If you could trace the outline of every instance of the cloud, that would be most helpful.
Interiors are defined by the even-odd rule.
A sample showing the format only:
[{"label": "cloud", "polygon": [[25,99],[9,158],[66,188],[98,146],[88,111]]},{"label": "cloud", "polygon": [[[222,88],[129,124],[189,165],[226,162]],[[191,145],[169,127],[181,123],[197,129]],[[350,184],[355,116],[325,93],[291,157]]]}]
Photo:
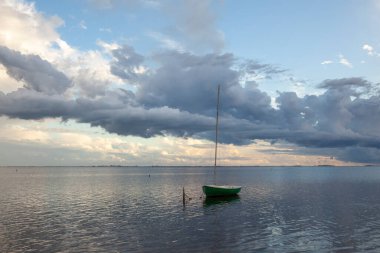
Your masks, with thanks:
[{"label": "cloud", "polygon": [[67,119],[75,114],[75,104],[71,101],[60,95],[51,95],[44,93],[38,92],[33,90],[21,88],[16,91],[9,93],[5,95],[0,92],[0,114],[5,115],[12,118],[29,119],[41,119],[50,117]]},{"label": "cloud", "polygon": [[211,10],[211,0],[198,0],[194,1],[190,0],[184,0],[179,3],[179,11],[175,12],[176,16],[177,29],[188,39],[193,43],[191,47],[199,47],[195,45],[210,47],[217,52],[221,50],[224,46],[224,36],[222,32],[216,28],[216,16]]},{"label": "cloud", "polygon": [[373,48],[374,47],[368,44],[364,44],[362,47],[363,50],[366,51],[369,56],[380,56],[380,53],[379,53]]},{"label": "cloud", "polygon": [[321,61],[321,65],[326,65],[331,64],[334,62],[330,60],[326,60],[322,62]]},{"label": "cloud", "polygon": [[[22,79],[18,83],[3,72],[10,71],[0,64],[0,91],[7,92],[14,91],[23,86],[37,90],[51,93],[64,91],[66,95],[73,96],[83,96],[94,97],[104,95],[107,88],[112,85],[118,85],[122,82],[121,79],[112,74],[109,67],[108,52],[102,52],[97,50],[81,51],[71,47],[68,43],[61,39],[56,29],[64,23],[61,19],[55,16],[51,17],[37,11],[34,4],[24,1],[9,0],[5,1],[0,1],[0,46],[7,48],[11,51],[17,52],[24,61]],[[47,67],[43,70],[38,66],[33,66],[32,61],[36,61],[46,66],[51,65],[51,70],[55,69],[55,74],[47,69]],[[34,68],[45,74],[29,71],[26,77],[26,68]],[[66,82],[64,77],[59,78],[61,72],[71,83],[67,89]],[[47,81],[42,82],[42,75]],[[17,75],[21,74],[19,69]],[[104,45],[98,44],[101,48]],[[49,91],[46,89],[53,89]]]},{"label": "cloud", "polygon": [[265,78],[270,79],[275,75],[277,74],[281,74],[287,71],[286,69],[283,69],[273,65],[269,64],[264,64],[259,62],[255,60],[246,60],[238,67],[245,73],[246,73],[250,75],[261,75]]},{"label": "cloud", "polygon": [[84,30],[87,30],[87,27],[84,20],[81,20],[79,24],[79,27]]},{"label": "cloud", "polygon": [[161,15],[165,18],[172,19],[174,25],[166,27],[160,31],[149,32],[148,36],[152,37],[160,42],[164,47],[180,51],[203,52],[221,52],[225,46],[225,41],[223,32],[217,28],[217,14],[213,12],[212,5],[219,3],[208,0],[167,0],[163,1],[147,0],[130,0],[126,1],[120,0],[87,0],[91,5],[101,9],[107,9],[124,8],[130,10],[141,8],[149,8],[157,11],[157,15]]},{"label": "cloud", "polygon": [[[75,51],[70,55],[56,61],[56,65],[72,80],[73,86],[69,91],[70,95],[81,96],[85,96],[93,98],[97,96],[103,96],[108,88],[114,86],[121,85],[123,82],[121,78],[111,73],[110,63],[108,59],[111,54],[111,50],[119,48],[119,45],[115,44],[110,44],[98,42],[98,46],[103,50],[93,50],[82,52]],[[136,69],[137,73],[142,69]]]},{"label": "cloud", "polygon": [[349,59],[345,58],[341,53],[339,56],[339,63],[347,67],[352,68],[353,68],[353,67],[352,63],[347,60]]},{"label": "cloud", "polygon": [[359,77],[355,77],[351,78],[331,79],[324,80],[321,84],[318,85],[319,88],[335,89],[339,89],[347,86],[351,88],[360,87],[364,87],[368,88],[372,86],[371,82]]},{"label": "cloud", "polygon": [[125,80],[133,81],[137,80],[138,77],[141,71],[141,65],[145,58],[141,55],[136,53],[134,49],[127,45],[123,46],[115,49],[111,51],[112,55],[114,58],[110,65],[111,73]]},{"label": "cloud", "polygon": [[[52,48],[53,43],[54,44],[62,43],[56,30],[56,28],[62,25],[63,21],[59,18],[55,16],[51,17],[47,17],[41,13],[37,12],[33,3],[29,3],[25,1],[8,0],[6,1],[0,1],[0,46],[18,51],[22,54],[33,54],[38,56],[45,60],[53,60],[56,55],[62,55],[65,53],[57,48]],[[0,64],[0,91],[7,92],[13,91],[24,85],[22,82],[19,82],[9,77],[6,73],[7,70]]]},{"label": "cloud", "polygon": [[342,160],[348,160],[353,162],[370,164],[371,163],[379,163],[380,149],[378,148],[374,148],[354,147],[347,147],[345,148],[339,152],[338,150],[337,153],[337,158],[341,159]]},{"label": "cloud", "polygon": [[6,47],[0,46],[0,62],[6,69],[8,74],[15,79],[19,81],[23,81],[25,84],[25,88],[31,89],[39,92],[43,92],[49,94],[60,94],[66,91],[71,86],[71,82],[62,72],[58,71],[48,62],[43,60],[38,55],[23,55],[17,51],[11,50]]},{"label": "cloud", "polygon": [[[72,119],[78,122],[100,127],[111,133],[122,135],[149,138],[156,136],[174,136],[213,140],[214,136],[216,89],[217,84],[222,85],[221,102],[221,142],[245,146],[255,140],[266,140],[274,142],[282,140],[302,146],[316,149],[325,148],[330,149],[356,147],[375,149],[380,148],[380,131],[376,128],[380,123],[380,98],[363,92],[374,84],[362,78],[329,79],[320,83],[318,87],[326,90],[320,95],[307,95],[299,98],[295,92],[281,92],[276,99],[278,106],[277,110],[271,106],[271,98],[252,84],[241,85],[240,76],[246,71],[255,72],[264,70],[274,75],[278,72],[275,67],[256,62],[237,68],[235,57],[231,54],[214,54],[198,55],[173,51],[167,51],[153,56],[157,67],[153,70],[141,74],[135,90],[106,90],[104,94],[95,98],[79,97],[70,99],[58,92],[50,94],[33,89],[22,89],[6,94],[0,94],[0,114],[15,118],[30,119],[40,119],[49,117],[60,118],[64,120]],[[115,58],[111,64],[116,65],[124,77],[128,81],[135,78],[130,72],[144,61],[145,57],[137,54],[132,47],[125,46],[111,50]],[[26,56],[10,51],[15,58],[29,59]],[[38,72],[38,69],[25,69],[26,72]],[[45,64],[35,64],[36,67],[46,68]],[[340,157],[349,157],[340,152]]]},{"label": "cloud", "polygon": [[362,49],[366,51],[368,55],[372,56],[374,54],[374,50],[373,47],[367,44],[364,44],[362,48]]},{"label": "cloud", "polygon": [[0,91],[7,93],[14,91],[21,87],[23,87],[23,83],[16,80],[10,77],[9,76],[6,72],[6,70],[0,63]]},{"label": "cloud", "polygon": [[98,8],[103,9],[109,9],[113,7],[113,3],[116,1],[113,0],[88,0],[88,2]]},{"label": "cloud", "polygon": [[186,51],[184,46],[180,43],[172,38],[161,33],[155,32],[149,32],[148,35],[149,36],[160,42],[162,46],[166,49],[173,50],[177,51],[182,52]]},{"label": "cloud", "polygon": [[0,130],[0,136],[2,141],[14,141],[18,142],[22,141],[36,143],[46,143],[48,140],[50,136],[45,132],[40,129],[29,129],[23,126],[17,125],[8,125],[6,124],[1,126]]},{"label": "cloud", "polygon": [[[329,80],[324,82],[334,85],[326,85],[323,87],[329,87],[327,91],[319,96],[306,96],[300,99],[291,93],[285,93],[280,95],[280,111],[287,112],[285,119],[289,130],[294,129],[296,135],[285,136],[285,139],[303,146],[322,147],[348,147],[350,146],[373,147],[379,148],[379,136],[380,132],[370,125],[377,124],[380,118],[376,116],[372,119],[369,114],[377,115],[379,110],[374,107],[379,106],[379,97],[373,96],[369,99],[359,98],[352,100],[352,96],[357,94],[352,85],[351,79],[339,79],[333,81]],[[362,80],[364,84],[360,85],[367,85],[366,81]],[[370,122],[370,124],[364,123],[361,122]],[[283,99],[288,96],[287,100]],[[338,85],[339,89],[335,89]]]},{"label": "cloud", "polygon": [[[80,52],[72,48],[55,32],[59,19],[50,19],[35,11],[34,6],[24,2],[18,7],[14,1],[5,1],[14,5],[2,4],[2,13],[7,17],[22,13],[21,18],[11,26],[16,29],[0,30],[13,31],[9,40],[0,36],[0,62],[9,78],[19,81],[23,86],[5,93],[0,92],[0,115],[29,120],[55,118],[65,121],[71,120],[102,128],[108,132],[128,136],[137,136],[146,138],[171,136],[213,141],[214,137],[216,86],[221,84],[221,142],[225,144],[248,145],[259,139],[274,143],[287,142],[319,152],[328,149],[332,155],[348,160],[359,161],[358,157],[350,155],[354,150],[369,151],[368,161],[380,162],[376,155],[380,147],[380,133],[377,127],[380,123],[380,99],[378,94],[369,92],[377,85],[360,77],[324,80],[317,86],[323,90],[321,94],[300,96],[293,92],[281,92],[276,96],[277,108],[272,107],[271,97],[259,88],[260,78],[271,79],[282,75],[287,71],[273,65],[253,60],[241,60],[231,53],[218,53],[223,47],[223,38],[218,36],[214,14],[209,10],[211,1],[195,2],[195,8],[184,8],[191,3],[185,1],[181,2],[181,13],[174,18],[182,21],[178,23],[175,40],[182,43],[181,38],[191,42],[182,46],[190,48],[212,49],[213,53],[194,53],[176,48],[163,50],[158,53],[142,55],[129,45],[99,43],[105,52],[93,51]],[[24,32],[30,37],[31,45],[20,42]],[[192,16],[200,19],[191,25],[184,22]],[[340,55],[341,64],[352,66],[345,57]],[[35,29],[26,29],[32,20],[37,20]],[[111,56],[109,62],[104,55]],[[90,140],[81,138],[85,143]],[[46,27],[46,35],[42,34]],[[0,16],[0,20],[7,21]]]},{"label": "cloud", "polygon": [[60,43],[60,37],[56,30],[56,29],[64,24],[63,20],[56,16],[47,17],[42,13],[36,11],[34,3],[30,3],[22,0],[8,0],[6,1],[0,1],[0,45],[17,50],[26,54],[37,54],[44,58],[52,59],[53,55],[57,51],[50,49],[52,43]]},{"label": "cloud", "polygon": [[156,0],[87,0],[88,3],[96,8],[101,9],[112,9],[120,7],[120,6],[125,7],[132,8],[143,7],[156,8],[160,5],[160,1]]},{"label": "cloud", "polygon": [[99,31],[102,32],[112,33],[112,29],[108,28],[99,28]]}]

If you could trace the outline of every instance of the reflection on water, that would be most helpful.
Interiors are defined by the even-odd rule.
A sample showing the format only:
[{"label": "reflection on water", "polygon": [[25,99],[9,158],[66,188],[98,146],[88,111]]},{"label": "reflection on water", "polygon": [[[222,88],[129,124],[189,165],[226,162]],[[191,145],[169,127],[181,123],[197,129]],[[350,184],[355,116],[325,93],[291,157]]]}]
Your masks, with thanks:
[{"label": "reflection on water", "polygon": [[[322,252],[339,251],[346,252],[369,251],[380,252],[380,168],[330,168],[326,167],[310,168],[299,167],[293,168],[219,168],[217,183],[243,185],[242,190],[238,197],[205,199],[202,195],[201,186],[213,178],[211,169],[198,167],[158,168],[147,167],[125,168],[92,168],[88,167],[66,168],[0,168],[0,252],[250,252],[254,251],[279,252],[309,251]],[[182,187],[186,187],[186,193],[192,198],[183,209],[182,202]]]},{"label": "reflection on water", "polygon": [[232,196],[227,196],[211,197],[207,197],[205,198],[203,203],[206,208],[210,206],[217,205],[222,205],[240,201],[240,196],[238,195],[234,195]]}]

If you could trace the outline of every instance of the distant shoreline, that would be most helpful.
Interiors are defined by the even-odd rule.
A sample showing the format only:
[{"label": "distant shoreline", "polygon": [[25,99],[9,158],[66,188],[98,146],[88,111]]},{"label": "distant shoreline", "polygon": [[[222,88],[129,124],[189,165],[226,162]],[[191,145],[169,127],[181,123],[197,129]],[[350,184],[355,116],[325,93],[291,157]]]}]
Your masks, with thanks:
[{"label": "distant shoreline", "polygon": [[[116,168],[122,168],[143,167],[141,168],[148,167],[160,168],[165,167],[200,167],[211,168],[215,166],[209,165],[29,165],[0,165],[0,168],[9,167],[88,167],[99,168],[103,167]],[[373,164],[370,164],[366,165],[226,165],[216,166],[221,168],[234,167],[264,167],[262,168],[269,167],[376,167],[380,166],[380,165]]]}]

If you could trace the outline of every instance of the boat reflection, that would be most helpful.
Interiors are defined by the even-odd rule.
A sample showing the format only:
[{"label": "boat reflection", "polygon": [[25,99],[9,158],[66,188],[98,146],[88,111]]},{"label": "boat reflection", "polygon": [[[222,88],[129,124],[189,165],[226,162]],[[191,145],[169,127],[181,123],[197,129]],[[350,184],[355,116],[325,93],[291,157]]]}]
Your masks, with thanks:
[{"label": "boat reflection", "polygon": [[233,202],[240,202],[240,196],[238,195],[234,195],[232,196],[228,196],[210,197],[206,197],[203,202],[203,206],[206,207],[212,206],[215,205],[220,205],[227,204]]}]

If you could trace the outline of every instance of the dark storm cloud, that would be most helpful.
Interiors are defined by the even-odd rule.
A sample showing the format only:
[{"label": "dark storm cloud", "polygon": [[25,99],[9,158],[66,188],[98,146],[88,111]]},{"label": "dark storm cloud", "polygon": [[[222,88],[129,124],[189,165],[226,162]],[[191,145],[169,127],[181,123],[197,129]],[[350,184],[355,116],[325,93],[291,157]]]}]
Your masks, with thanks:
[{"label": "dark storm cloud", "polygon": [[380,148],[374,148],[354,147],[347,147],[342,150],[339,150],[335,153],[337,153],[337,158],[342,160],[346,160],[355,162],[364,163],[379,163],[380,152]]},{"label": "dark storm cloud", "polygon": [[111,73],[123,79],[131,81],[135,81],[138,77],[137,69],[141,64],[144,60],[144,56],[137,54],[133,48],[127,45],[125,45],[122,47],[111,51],[114,59],[111,63]]},{"label": "dark storm cloud", "polygon": [[196,114],[165,106],[160,107],[148,108],[142,106],[136,103],[134,95],[131,91],[118,90],[114,92],[108,92],[104,97],[97,99],[90,99],[84,98],[75,100],[76,108],[76,112],[72,115],[80,122],[89,123],[93,126],[99,126],[105,129],[109,132],[121,135],[133,135],[147,138],[159,135],[171,135],[184,137],[196,135],[201,132],[206,131],[210,131],[214,125],[214,118],[205,116],[200,114]]},{"label": "dark storm cloud", "polygon": [[73,85],[77,88],[79,88],[81,96],[87,96],[93,98],[97,96],[104,96],[106,92],[107,86],[111,84],[111,81],[107,80],[97,80],[96,77],[96,70],[91,70],[88,68],[78,69],[76,76],[73,79]]},{"label": "dark storm cloud", "polygon": [[136,94],[139,102],[148,107],[167,106],[193,112],[198,112],[207,113],[215,104],[216,93],[215,88],[217,84],[222,84],[227,87],[236,82],[238,77],[237,72],[230,70],[234,60],[231,54],[218,55],[212,54],[199,57],[188,53],[180,53],[173,51],[154,56],[160,67],[142,83]]},{"label": "dark storm cloud", "polygon": [[[362,78],[333,79],[322,82],[319,87],[326,90],[321,94],[299,97],[295,92],[281,92],[276,99],[277,108],[272,108],[270,96],[259,89],[257,84],[253,82],[240,83],[241,75],[245,75],[246,65],[239,69],[233,54],[214,54],[198,55],[168,51],[152,56],[157,68],[135,77],[134,69],[142,64],[145,58],[135,52],[133,48],[126,46],[112,52],[115,59],[110,65],[117,70],[112,73],[124,78],[128,83],[131,79],[138,80],[135,91],[119,89],[105,92],[102,96],[92,97],[80,97],[69,99],[62,94],[48,94],[37,89],[23,88],[8,94],[0,94],[0,114],[25,119],[37,119],[52,117],[71,119],[103,128],[109,132],[124,135],[133,135],[147,138],[160,135],[214,139],[215,110],[217,85],[221,84],[221,108],[220,121],[221,133],[220,142],[241,145],[248,144],[255,140],[284,141],[312,149],[321,154],[323,149],[331,151],[330,156],[352,161],[361,161],[359,155],[368,151],[368,162],[380,162],[380,157],[376,158],[380,145],[380,96],[358,93],[358,88],[371,88],[374,84]],[[31,58],[6,49],[1,63],[8,69],[18,61],[23,62]],[[29,72],[46,73],[46,69],[56,73],[52,67],[46,62],[40,60],[31,68],[23,68],[23,76],[29,76]],[[275,67],[252,61],[249,65],[249,72],[266,70],[267,75],[278,75]],[[35,79],[32,87],[45,87],[44,79]],[[352,154],[354,150],[359,150],[356,156]]]},{"label": "dark storm cloud", "polygon": [[120,109],[104,110],[96,110],[81,116],[79,121],[89,123],[93,126],[101,126],[109,132],[124,135],[134,135],[147,138],[159,135],[171,135],[183,137],[193,136],[205,131],[210,131],[214,126],[214,119],[206,116],[193,114],[176,109],[165,107],[147,109],[140,107],[134,107],[126,106]]},{"label": "dark storm cloud", "polygon": [[[359,148],[371,150],[380,148],[380,133],[377,126],[380,124],[380,101],[378,96],[373,96],[366,98],[354,97],[357,93],[356,87],[369,87],[373,85],[369,82],[360,78],[348,78],[342,79],[330,80],[323,82],[323,86],[327,83],[332,84],[324,93],[318,96],[306,96],[302,98],[297,97],[294,93],[289,92],[280,94],[278,98],[280,119],[279,125],[283,125],[288,133],[279,138],[305,147],[324,148],[331,148],[331,152],[335,152],[335,156],[339,156],[343,159],[354,161],[354,157],[349,159],[350,156],[344,153],[353,150],[346,147]],[[339,150],[333,148],[343,148]]]},{"label": "dark storm cloud", "polygon": [[180,53],[175,51],[171,51],[164,54],[156,55],[156,60],[159,62],[160,66],[156,71],[144,80],[136,94],[138,102],[148,107],[167,106],[194,113],[199,113],[211,116],[215,116],[216,88],[218,84],[222,86],[221,101],[221,107],[226,116],[230,115],[235,118],[257,120],[264,120],[274,109],[270,106],[271,98],[265,93],[260,91],[256,86],[248,84],[243,88],[239,83],[239,70],[233,70],[235,60],[232,54],[210,54],[199,56],[187,53]]},{"label": "dark storm cloud", "polygon": [[324,88],[341,89],[341,88],[349,86],[350,87],[367,87],[367,88],[371,87],[371,83],[368,81],[362,78],[358,77],[352,77],[352,78],[332,79],[328,79],[324,81],[319,85],[317,86],[320,88]]},{"label": "dark storm cloud", "polygon": [[245,60],[240,66],[240,67],[243,72],[248,74],[259,75],[259,74],[264,75],[265,78],[272,78],[272,76],[278,74],[286,72],[288,70],[282,69],[280,68],[270,64],[264,64],[254,60]]},{"label": "dark storm cloud", "polygon": [[60,94],[66,91],[71,85],[71,81],[61,72],[57,70],[48,62],[35,55],[24,55],[18,52],[3,46],[0,46],[0,63],[5,67],[8,74],[15,79],[19,81],[23,81],[25,84],[25,88],[48,94]]},{"label": "dark storm cloud", "polygon": [[350,77],[352,78],[331,79],[333,80],[328,79],[324,81],[317,87],[327,89],[343,90],[346,90],[346,87],[350,89],[352,93],[352,96],[358,97],[362,94],[368,94],[372,91],[376,91],[377,89],[374,84],[360,77]]},{"label": "dark storm cloud", "polygon": [[31,90],[23,88],[11,93],[5,95],[0,92],[0,115],[6,115],[12,118],[31,119],[40,119],[48,117],[55,117],[70,118],[75,110],[75,105],[70,101],[61,96],[57,95],[49,95]]},{"label": "dark storm cloud", "polygon": [[355,117],[350,123],[350,126],[354,132],[356,132],[362,135],[368,134],[374,136],[380,136],[380,129],[379,125],[380,121],[380,96],[373,96],[367,99],[358,98],[354,100],[350,106],[350,110]]}]

